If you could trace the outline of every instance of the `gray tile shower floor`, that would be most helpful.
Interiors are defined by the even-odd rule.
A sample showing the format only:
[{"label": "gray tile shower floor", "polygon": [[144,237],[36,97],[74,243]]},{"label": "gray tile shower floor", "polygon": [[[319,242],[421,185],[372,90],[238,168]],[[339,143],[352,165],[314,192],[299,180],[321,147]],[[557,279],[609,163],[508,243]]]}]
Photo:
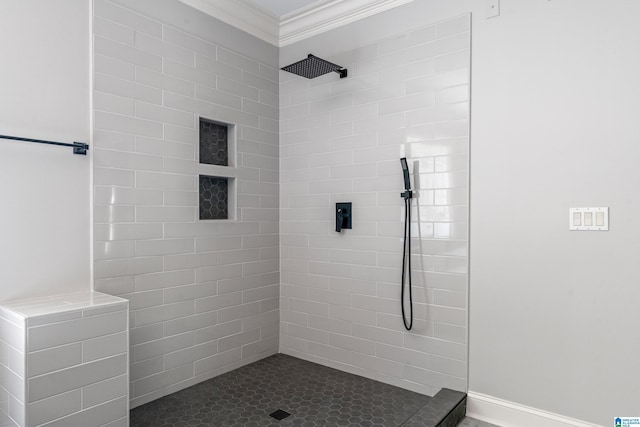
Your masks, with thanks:
[{"label": "gray tile shower floor", "polygon": [[[131,427],[234,426],[383,426],[424,425],[421,419],[426,419],[442,405],[443,400],[433,407],[434,398],[288,356],[277,354],[131,410]],[[280,421],[268,416],[279,409],[292,414]],[[408,422],[413,416],[421,418],[420,423]],[[444,399],[453,399],[456,392],[451,392],[451,396]]]}]

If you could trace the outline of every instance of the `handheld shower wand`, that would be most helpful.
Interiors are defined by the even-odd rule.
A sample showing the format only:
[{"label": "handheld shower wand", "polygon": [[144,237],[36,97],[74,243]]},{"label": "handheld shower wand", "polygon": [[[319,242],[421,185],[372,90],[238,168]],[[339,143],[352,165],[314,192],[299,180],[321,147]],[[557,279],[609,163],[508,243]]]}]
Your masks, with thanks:
[{"label": "handheld shower wand", "polygon": [[[404,157],[400,159],[403,172],[405,190],[401,195],[405,203],[405,220],[404,231],[403,254],[401,288],[401,308],[404,326],[408,330],[412,330],[413,318],[412,283],[411,268],[411,204],[412,194],[409,171],[407,161]],[[409,317],[408,321],[405,312],[405,277],[407,278],[409,301]]]},{"label": "handheld shower wand", "polygon": [[405,191],[404,193],[401,193],[401,197],[405,198],[405,200],[413,198],[412,197],[412,193],[411,188],[409,171],[407,161],[404,157],[400,159],[400,160],[403,172]]}]

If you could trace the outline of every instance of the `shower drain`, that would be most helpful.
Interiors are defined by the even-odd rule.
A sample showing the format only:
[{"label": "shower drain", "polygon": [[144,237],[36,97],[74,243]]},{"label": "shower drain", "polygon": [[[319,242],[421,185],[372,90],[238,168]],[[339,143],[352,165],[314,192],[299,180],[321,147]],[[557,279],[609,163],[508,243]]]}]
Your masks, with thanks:
[{"label": "shower drain", "polygon": [[291,414],[283,410],[279,409],[269,415],[277,420],[282,420],[290,416]]}]

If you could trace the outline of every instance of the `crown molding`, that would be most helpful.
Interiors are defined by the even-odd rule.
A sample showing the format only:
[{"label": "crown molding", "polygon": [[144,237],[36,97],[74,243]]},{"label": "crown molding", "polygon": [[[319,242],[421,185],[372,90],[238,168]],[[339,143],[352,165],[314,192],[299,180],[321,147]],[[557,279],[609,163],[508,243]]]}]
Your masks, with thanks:
[{"label": "crown molding", "polygon": [[268,14],[250,5],[242,0],[179,0],[182,2],[209,15],[265,41],[279,47],[279,20]]},{"label": "crown molding", "polygon": [[205,13],[221,20],[269,43],[279,47],[291,44],[321,33],[414,1],[415,0],[320,0],[307,7],[283,16],[281,21],[272,15],[242,0],[180,0],[180,1]]},{"label": "crown molding", "polygon": [[279,46],[285,46],[335,28],[346,25],[393,8],[412,2],[412,0],[335,0],[311,9],[305,9],[284,16],[280,24]]}]

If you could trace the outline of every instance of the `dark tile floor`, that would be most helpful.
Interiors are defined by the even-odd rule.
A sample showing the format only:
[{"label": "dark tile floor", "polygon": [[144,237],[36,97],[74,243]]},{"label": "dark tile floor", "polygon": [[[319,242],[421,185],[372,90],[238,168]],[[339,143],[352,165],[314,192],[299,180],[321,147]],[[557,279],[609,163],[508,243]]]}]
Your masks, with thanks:
[{"label": "dark tile floor", "polygon": [[[434,398],[288,356],[277,354],[131,410],[131,427],[141,427],[270,426],[367,426],[436,425],[422,422],[434,417],[433,412],[442,408],[447,399],[457,399],[450,408],[458,402],[462,394],[453,392]],[[279,409],[292,414],[279,421],[268,415]],[[414,416],[423,417],[418,424],[408,422]]]}]

